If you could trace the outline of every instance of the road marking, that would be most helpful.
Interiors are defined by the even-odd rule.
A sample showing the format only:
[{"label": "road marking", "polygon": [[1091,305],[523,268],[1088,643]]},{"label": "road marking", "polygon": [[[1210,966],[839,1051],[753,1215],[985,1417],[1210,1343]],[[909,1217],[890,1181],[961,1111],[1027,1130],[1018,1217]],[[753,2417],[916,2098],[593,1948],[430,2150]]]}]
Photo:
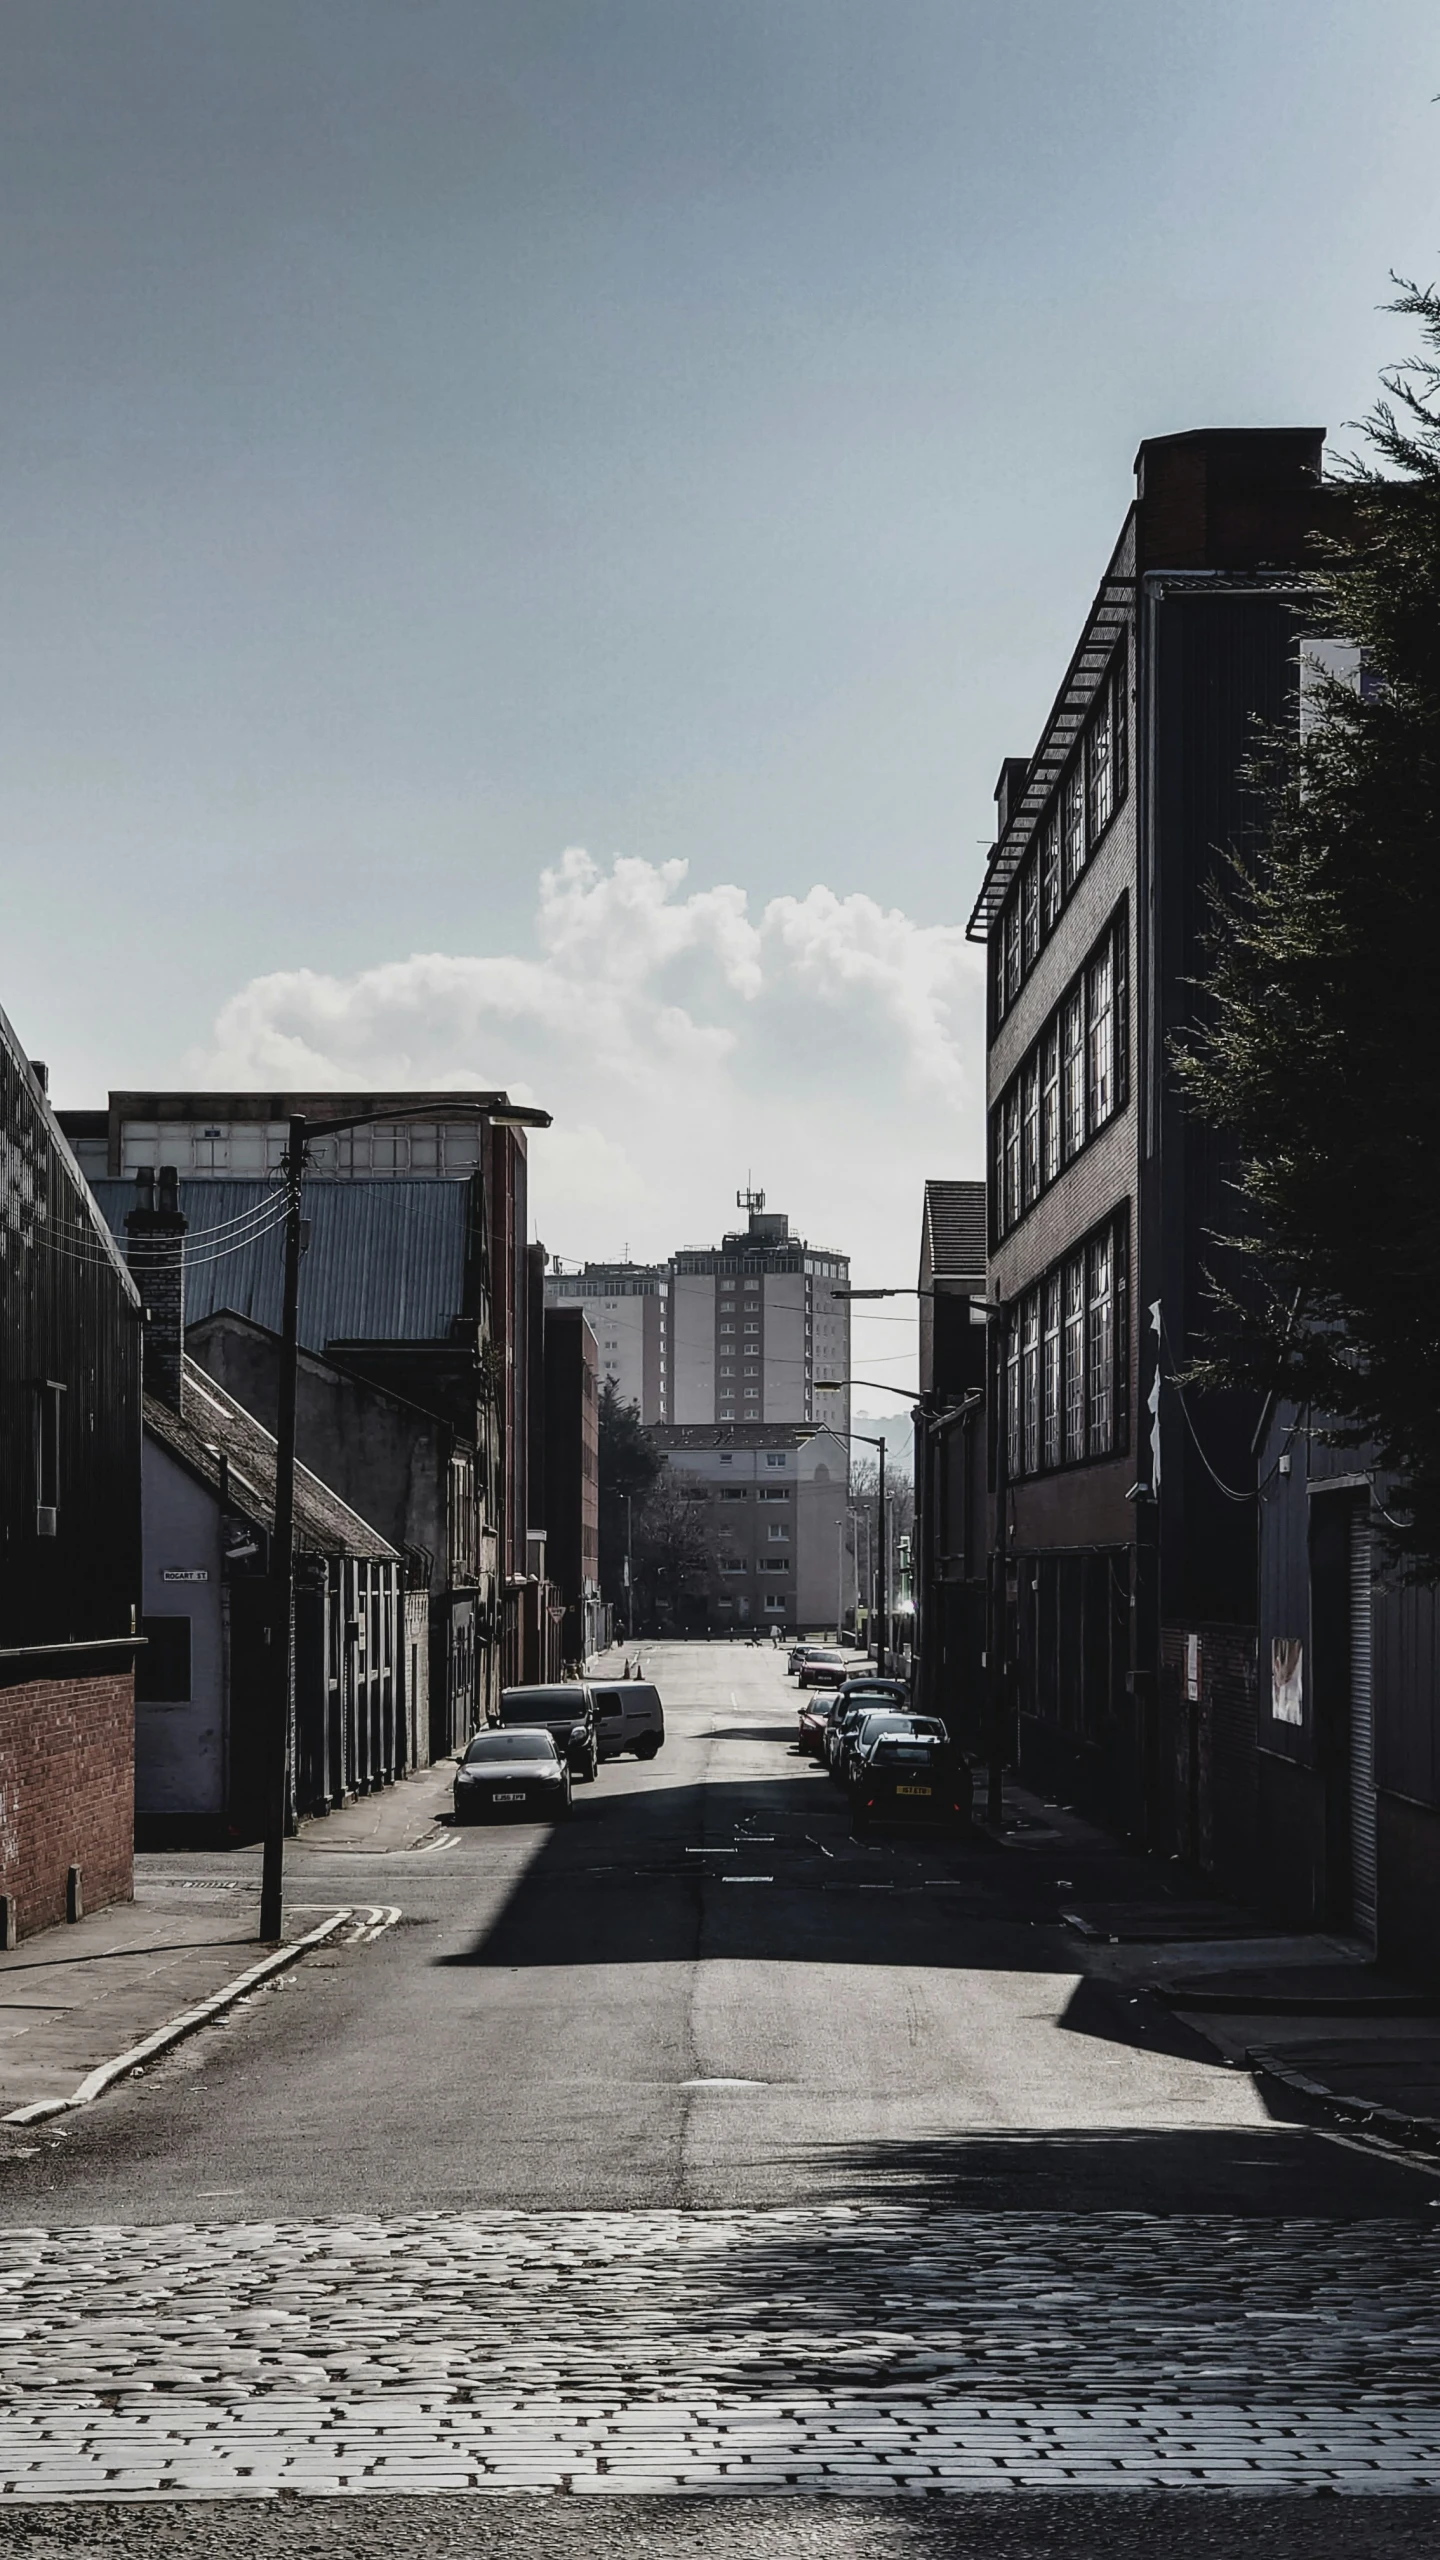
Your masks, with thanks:
[{"label": "road marking", "polygon": [[727,1874],[720,1879],[721,1883],[736,1884],[773,1884],[774,1876],[758,1874],[750,1875]]},{"label": "road marking", "polygon": [[685,1855],[728,1857],[738,1853],[736,1847],[686,1847]]},{"label": "road marking", "polygon": [[770,2083],[756,2078],[728,2077],[715,2075],[695,2077],[677,2084],[681,2089],[692,2090],[712,2088],[723,2088],[732,2089],[769,2087]]},{"label": "road marking", "polygon": [[458,1846],[459,1832],[454,1830],[442,1832],[436,1839],[417,1844],[415,1854],[436,1854]]}]

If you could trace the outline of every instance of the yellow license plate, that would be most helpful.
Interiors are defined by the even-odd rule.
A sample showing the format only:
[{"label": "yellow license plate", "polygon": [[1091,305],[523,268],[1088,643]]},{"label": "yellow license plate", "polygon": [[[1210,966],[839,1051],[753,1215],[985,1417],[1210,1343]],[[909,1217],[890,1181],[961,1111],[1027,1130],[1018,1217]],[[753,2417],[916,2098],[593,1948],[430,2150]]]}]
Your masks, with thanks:
[{"label": "yellow license plate", "polygon": [[915,1797],[931,1797],[932,1789],[926,1786],[899,1784],[895,1791],[898,1796]]}]

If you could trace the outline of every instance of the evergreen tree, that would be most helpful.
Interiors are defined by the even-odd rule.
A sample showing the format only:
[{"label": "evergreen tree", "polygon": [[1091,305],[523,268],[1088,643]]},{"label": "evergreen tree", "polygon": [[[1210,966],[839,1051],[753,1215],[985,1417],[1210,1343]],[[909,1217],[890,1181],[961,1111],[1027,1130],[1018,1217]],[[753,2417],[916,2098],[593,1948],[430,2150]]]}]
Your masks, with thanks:
[{"label": "evergreen tree", "polygon": [[1194,1109],[1239,1147],[1244,1286],[1226,1296],[1207,1377],[1291,1398],[1341,1442],[1370,1442],[1392,1485],[1386,1504],[1413,1574],[1440,1577],[1440,760],[1440,292],[1399,281],[1394,309],[1421,322],[1423,353],[1390,372],[1366,428],[1371,458],[1349,467],[1353,513],[1343,544],[1326,546],[1311,584],[1309,628],[1360,648],[1359,680],[1326,677],[1305,736],[1270,742],[1260,761],[1273,814],[1260,849],[1234,859],[1217,894],[1206,967],[1204,1025],[1176,1061]]},{"label": "evergreen tree", "polygon": [[627,1534],[643,1513],[644,1505],[662,1471],[665,1462],[641,1422],[637,1406],[621,1403],[613,1379],[604,1381],[599,1402],[599,1572],[602,1593],[623,1617],[625,1613],[623,1562],[627,1552]]}]

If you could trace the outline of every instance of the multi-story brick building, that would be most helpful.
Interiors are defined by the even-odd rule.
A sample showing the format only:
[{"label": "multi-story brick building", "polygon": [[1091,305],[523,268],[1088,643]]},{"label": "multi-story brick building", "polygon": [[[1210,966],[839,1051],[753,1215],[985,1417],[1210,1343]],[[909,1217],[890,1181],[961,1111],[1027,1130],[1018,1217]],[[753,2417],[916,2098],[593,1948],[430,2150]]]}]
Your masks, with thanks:
[{"label": "multi-story brick building", "polygon": [[1182,1112],[1170,1063],[1174,1039],[1195,1016],[1208,881],[1222,847],[1241,844],[1260,814],[1246,775],[1259,724],[1291,721],[1298,696],[1297,568],[1334,495],[1321,488],[1321,430],[1197,431],[1142,444],[1132,503],[1033,755],[1005,761],[997,791],[998,833],[969,930],[988,945],[989,1296],[994,1305],[996,1646],[1018,1723],[1021,1769],[1042,1784],[1094,1802],[1152,1840],[1237,1874],[1252,1863],[1256,1755],[1253,1410],[1241,1399],[1184,1392],[1177,1384],[1215,1317],[1210,1285],[1236,1217],[1225,1150]]},{"label": "multi-story brick building", "polygon": [[[301,1285],[301,1341],[453,1423],[475,1446],[481,1565],[470,1607],[451,1611],[455,1641],[445,1681],[431,1682],[432,1712],[453,1684],[454,1661],[473,1664],[456,1711],[460,1738],[485,1716],[502,1680],[541,1677],[550,1598],[542,1584],[543,1544],[532,1536],[528,1457],[544,1423],[532,1423],[526,1131],[548,1117],[493,1091],[256,1094],[228,1092],[112,1092],[106,1110],[65,1112],[62,1124],[114,1227],[124,1222],[138,1172],[176,1167],[191,1228],[255,1239],[249,1252],[207,1247],[191,1257],[190,1311],[195,1318],[228,1307],[274,1329],[280,1318],[280,1241],[258,1214],[273,1194],[295,1113],[314,1123],[354,1116],[361,1125],[312,1139],[307,1147],[306,1212],[312,1229]],[[209,1210],[194,1194],[211,1185]]]},{"label": "multi-story brick building", "polygon": [[0,1926],[4,1943],[131,1893],[133,1872],[134,1664],[141,1637],[141,1312],[139,1296],[47,1101],[44,1070],[30,1062],[0,1013]]}]

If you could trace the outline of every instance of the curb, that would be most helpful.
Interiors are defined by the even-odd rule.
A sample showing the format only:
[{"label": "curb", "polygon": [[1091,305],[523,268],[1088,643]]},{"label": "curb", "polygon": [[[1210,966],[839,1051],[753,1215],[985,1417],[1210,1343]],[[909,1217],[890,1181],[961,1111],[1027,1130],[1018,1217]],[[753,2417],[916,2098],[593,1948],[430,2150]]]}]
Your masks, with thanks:
[{"label": "curb", "polygon": [[1258,2048],[1246,2050],[1245,2067],[1321,2104],[1341,2123],[1380,2135],[1431,2163],[1440,2163],[1440,2120],[1407,2114],[1379,2103],[1350,2098],[1294,2069],[1269,2052]]},{"label": "curb", "polygon": [[33,2101],[0,2117],[0,2124],[27,2125],[92,2104],[121,2076],[137,2069],[227,2009],[250,1989],[294,1962],[309,1949],[323,1942],[355,1914],[353,1906],[339,1909],[306,1935],[272,1953],[193,2009],[177,2015],[127,2051],[92,2069],[68,2097]]}]

